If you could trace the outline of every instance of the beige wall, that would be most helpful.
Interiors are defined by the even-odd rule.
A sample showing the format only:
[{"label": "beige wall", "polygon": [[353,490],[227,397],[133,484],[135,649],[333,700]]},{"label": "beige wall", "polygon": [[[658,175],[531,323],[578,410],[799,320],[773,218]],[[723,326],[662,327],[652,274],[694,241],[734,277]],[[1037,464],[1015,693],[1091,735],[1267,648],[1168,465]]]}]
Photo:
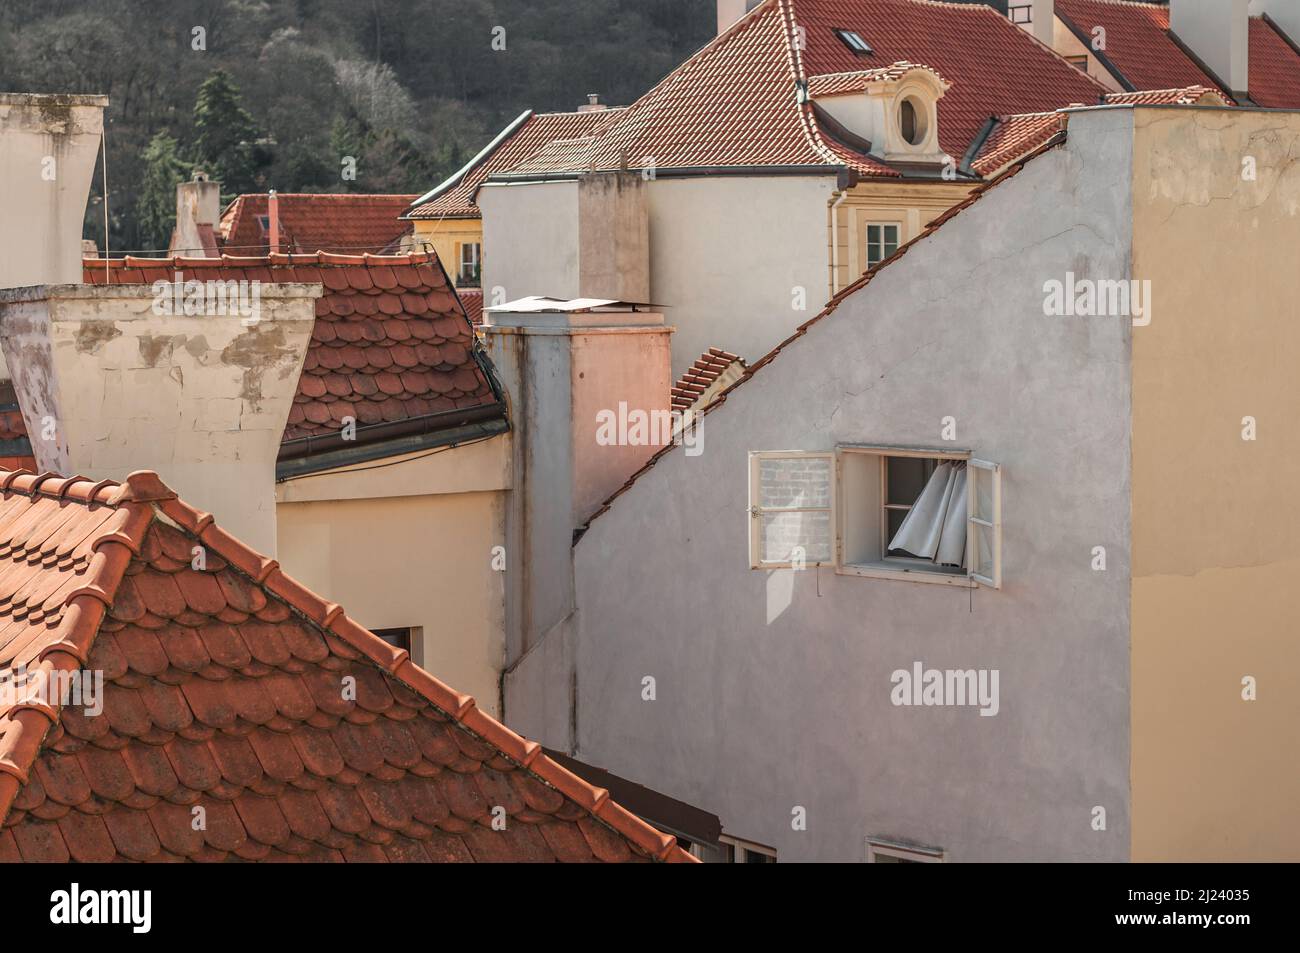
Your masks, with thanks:
[{"label": "beige wall", "polygon": [[412,650],[416,662],[455,689],[473,695],[482,709],[496,716],[500,711],[500,676],[504,662],[505,573],[492,569],[492,547],[505,544],[505,505],[510,476],[508,434],[435,454],[413,454],[395,465],[374,469],[374,461],[345,470],[307,476],[280,484],[278,505],[279,561],[289,574],[343,606],[350,616],[369,628],[419,627],[423,641]]},{"label": "beige wall", "polygon": [[[1300,314],[1295,283],[1300,224],[1300,113],[1146,108],[1135,110],[1134,277],[1152,280],[1153,323],[1133,329],[1132,848],[1134,860],[1300,860],[1300,762],[1295,745],[1300,725],[1300,591],[1296,574],[1300,572],[1300,461],[1295,424],[1300,397]],[[1258,679],[1258,701],[1242,701],[1242,677]],[[1241,435],[1243,416],[1257,419],[1258,440],[1244,441]],[[1243,157],[1255,158],[1257,181],[1243,180]]]},{"label": "beige wall", "polygon": [[935,218],[951,207],[966,199],[975,186],[969,182],[910,184],[894,182],[865,181],[848,190],[845,200],[835,208],[835,202],[841,193],[831,198],[830,228],[831,242],[827,258],[828,273],[832,276],[829,291],[832,295],[860,277],[867,269],[867,255],[863,238],[867,223],[897,223],[900,227],[900,245],[915,238]]},{"label": "beige wall", "polygon": [[482,243],[482,224],[480,219],[442,219],[412,222],[413,232],[409,240],[407,250],[424,251],[431,246],[455,284],[458,280],[460,265],[460,246],[466,243]]},{"label": "beige wall", "polygon": [[175,314],[174,290],[213,291],[219,282],[192,285],[184,274],[180,283],[163,285],[156,294],[150,285],[59,285],[0,291],[0,332],[39,469],[51,472],[121,480],[134,470],[153,469],[190,504],[214,514],[223,527],[260,552],[275,554],[275,463],[314,323],[314,303],[322,286],[252,282],[237,299],[241,309],[202,302],[201,313]]}]

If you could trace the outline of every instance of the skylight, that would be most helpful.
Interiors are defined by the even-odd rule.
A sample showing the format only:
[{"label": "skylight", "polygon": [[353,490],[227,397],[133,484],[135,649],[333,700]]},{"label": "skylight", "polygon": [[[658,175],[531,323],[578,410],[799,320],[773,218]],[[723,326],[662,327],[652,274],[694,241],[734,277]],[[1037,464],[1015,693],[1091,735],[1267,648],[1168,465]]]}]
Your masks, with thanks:
[{"label": "skylight", "polygon": [[849,49],[858,54],[870,54],[874,52],[868,43],[862,38],[860,34],[854,31],[840,29],[836,29],[834,32]]}]

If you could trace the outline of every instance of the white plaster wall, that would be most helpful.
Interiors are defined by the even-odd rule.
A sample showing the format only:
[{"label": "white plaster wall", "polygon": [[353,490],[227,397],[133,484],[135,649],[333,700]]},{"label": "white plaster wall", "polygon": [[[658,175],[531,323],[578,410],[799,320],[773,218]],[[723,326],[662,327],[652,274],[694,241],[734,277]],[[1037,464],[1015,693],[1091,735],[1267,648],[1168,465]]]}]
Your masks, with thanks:
[{"label": "white plaster wall", "polygon": [[575,180],[525,185],[489,186],[479,189],[477,200],[483,219],[483,247],[482,285],[487,307],[533,295],[540,295],[566,299],[579,297],[578,185]]},{"label": "white plaster wall", "polygon": [[[1124,860],[1129,854],[1129,342],[1126,318],[1044,318],[1042,283],[1063,273],[1128,278],[1130,255],[1131,112],[1113,110],[1075,115],[1067,148],[1046,154],[929,237],[815,326],[704,419],[704,455],[668,454],[592,526],[575,548],[576,613],[557,646],[539,646],[506,681],[506,718],[514,728],[563,745],[567,724],[576,724],[577,756],[721,815],[727,832],[776,846],[783,860],[862,861],[868,833],[944,847],[952,860]],[[933,446],[946,415],[958,418],[958,445],[1004,465],[1005,587],[999,592],[836,575],[828,571],[756,572],[748,569],[747,452],[766,449],[831,450],[840,442]],[[973,708],[901,708],[890,704],[891,673],[918,660],[929,667],[1000,670],[1000,714],[983,718]],[[567,720],[555,709],[576,680],[578,703]],[[1108,571],[1089,569],[1095,545],[1108,547]],[[657,701],[642,700],[643,677],[656,678]],[[1106,831],[1091,829],[1095,806],[1107,809]],[[807,809],[807,830],[791,829],[795,807]]]},{"label": "white plaster wall", "polygon": [[[665,306],[665,318],[673,328],[672,373],[675,380],[711,345],[727,349],[751,361],[763,355],[821,308],[828,296],[828,202],[836,183],[832,176],[711,177],[695,178],[659,178],[648,183],[651,301]],[[565,298],[579,296],[579,242],[576,181],[505,186],[491,185],[480,189],[478,200],[484,220],[484,288],[490,304],[496,287],[503,289],[502,302],[537,293]],[[795,308],[795,288],[804,288],[803,310]]]},{"label": "white plaster wall", "polygon": [[[747,177],[717,176],[702,178],[659,178],[649,188],[652,301],[665,306],[665,317],[675,328],[671,370],[676,379],[710,346],[721,347],[753,362],[821,309],[828,296],[828,202],[836,183],[832,176]],[[794,309],[794,288],[806,289],[806,310]]]}]

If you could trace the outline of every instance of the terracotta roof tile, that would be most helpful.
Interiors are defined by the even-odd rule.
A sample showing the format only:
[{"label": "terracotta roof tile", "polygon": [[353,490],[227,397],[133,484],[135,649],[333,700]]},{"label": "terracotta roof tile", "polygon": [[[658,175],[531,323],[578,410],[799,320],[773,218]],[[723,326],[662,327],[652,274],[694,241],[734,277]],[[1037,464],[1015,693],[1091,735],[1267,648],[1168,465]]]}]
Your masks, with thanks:
[{"label": "terracotta roof tile", "polygon": [[[1105,58],[1135,90],[1159,90],[1203,86],[1229,96],[1231,91],[1223,90],[1170,35],[1170,13],[1167,5],[1109,0],[1055,0],[1056,15],[1077,32],[1089,37],[1098,25],[1106,30]],[[1260,106],[1280,108],[1300,108],[1300,55],[1263,17],[1250,17],[1248,30],[1249,96]]]},{"label": "terracotta roof tile", "polygon": [[[11,682],[21,658],[43,674],[103,672],[103,715],[49,703],[35,691],[0,696],[0,861],[92,862],[193,860],[420,861],[691,860],[672,839],[638,820],[482,711],[343,614],[179,500],[150,472],[135,473],[122,485],[0,472],[0,681]],[[179,558],[197,544],[209,550],[208,569],[200,574]],[[48,621],[33,622],[28,611],[39,599],[48,606]],[[49,546],[59,563],[30,559]],[[343,690],[345,676],[355,679],[356,696]]]},{"label": "terracotta roof tile", "polygon": [[[311,194],[277,193],[282,252],[313,254],[320,251],[358,254],[362,252],[382,253],[409,228],[397,218],[416,196],[381,194]],[[268,215],[267,194],[255,193],[237,196],[223,212],[220,224],[223,252],[240,256],[265,255],[268,250],[268,233],[260,221]]]},{"label": "terracotta roof tile", "polygon": [[478,187],[488,175],[512,168],[552,141],[584,136],[622,111],[617,108],[578,112],[552,113],[525,113],[509,127],[499,142],[495,142],[454,175],[424,196],[419,197],[405,213],[405,218],[416,220],[433,220],[447,218],[480,218],[480,213],[473,199]]},{"label": "terracotta roof tile", "polygon": [[[710,166],[846,166],[865,175],[894,176],[899,172],[835,140],[822,126],[810,102],[800,102],[799,85],[807,82],[816,91],[857,87],[902,63],[919,64],[940,74],[952,86],[939,103],[939,144],[952,156],[961,158],[990,116],[1059,109],[1073,103],[1095,103],[1105,89],[990,7],[905,0],[766,0],[625,110],[583,136],[555,142],[506,171],[519,175],[618,168],[624,161],[638,169],[651,157],[658,169]],[[856,30],[874,49],[870,55],[855,54],[837,36],[839,29]]]},{"label": "terracotta roof tile", "polygon": [[671,392],[671,405],[673,410],[681,412],[694,408],[697,412],[708,406],[713,395],[740,377],[744,372],[745,364],[739,356],[718,348],[708,348],[674,386]]},{"label": "terracotta roof tile", "polygon": [[[316,302],[317,319],[283,440],[339,433],[351,416],[361,425],[391,423],[444,410],[412,399],[432,391],[454,398],[456,410],[490,407],[498,403],[469,319],[435,254],[392,256],[348,256],[323,253],[315,255],[205,259],[158,259],[156,267],[163,280],[172,280],[176,272],[204,277],[209,268],[237,281],[261,274],[264,280],[290,282],[306,279],[322,282],[327,292]],[[84,278],[91,283],[127,283],[153,260],[129,258],[83,261]],[[409,341],[425,341],[437,351],[411,349]]]}]

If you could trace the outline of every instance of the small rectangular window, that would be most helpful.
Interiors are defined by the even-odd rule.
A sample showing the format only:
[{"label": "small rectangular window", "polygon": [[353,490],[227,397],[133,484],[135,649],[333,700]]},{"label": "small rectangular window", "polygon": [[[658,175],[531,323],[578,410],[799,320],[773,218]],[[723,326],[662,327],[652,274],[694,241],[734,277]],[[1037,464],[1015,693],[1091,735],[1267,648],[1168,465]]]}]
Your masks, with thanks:
[{"label": "small rectangular window", "polygon": [[481,243],[462,243],[459,247],[459,264],[457,285],[468,287],[477,287],[480,280],[480,269]]},{"label": "small rectangular window", "polygon": [[873,267],[888,258],[896,252],[899,245],[900,226],[896,223],[869,223],[866,227],[866,244],[867,268]]},{"label": "small rectangular window", "polygon": [[1008,15],[1012,22],[1021,25],[1028,25],[1032,24],[1032,5],[1027,5],[1009,6],[1008,11]]},{"label": "small rectangular window", "polygon": [[834,494],[833,475],[834,454],[784,451],[782,452],[750,452],[750,545],[751,569],[768,569],[795,566],[807,567],[832,564]]},{"label": "small rectangular window", "polygon": [[731,863],[767,863],[772,864],[777,863],[777,852],[774,848],[725,835],[719,838],[719,846],[723,854],[722,862]]},{"label": "small rectangular window", "polygon": [[396,648],[411,651],[412,647],[412,628],[389,628],[387,629],[375,629],[371,631],[388,644]]},{"label": "small rectangular window", "polygon": [[1000,467],[972,458],[968,451],[843,445],[837,449],[836,480],[836,568],[842,574],[898,578],[971,587],[978,584],[1001,588],[1001,516]]},{"label": "small rectangular window", "polygon": [[1087,54],[1080,54],[1076,55],[1069,55],[1065,56],[1066,61],[1084,73],[1088,72],[1089,62],[1089,58]]},{"label": "small rectangular window", "polygon": [[866,55],[874,52],[868,43],[864,40],[860,34],[855,31],[840,29],[834,31],[841,41],[851,50],[856,53]]}]

